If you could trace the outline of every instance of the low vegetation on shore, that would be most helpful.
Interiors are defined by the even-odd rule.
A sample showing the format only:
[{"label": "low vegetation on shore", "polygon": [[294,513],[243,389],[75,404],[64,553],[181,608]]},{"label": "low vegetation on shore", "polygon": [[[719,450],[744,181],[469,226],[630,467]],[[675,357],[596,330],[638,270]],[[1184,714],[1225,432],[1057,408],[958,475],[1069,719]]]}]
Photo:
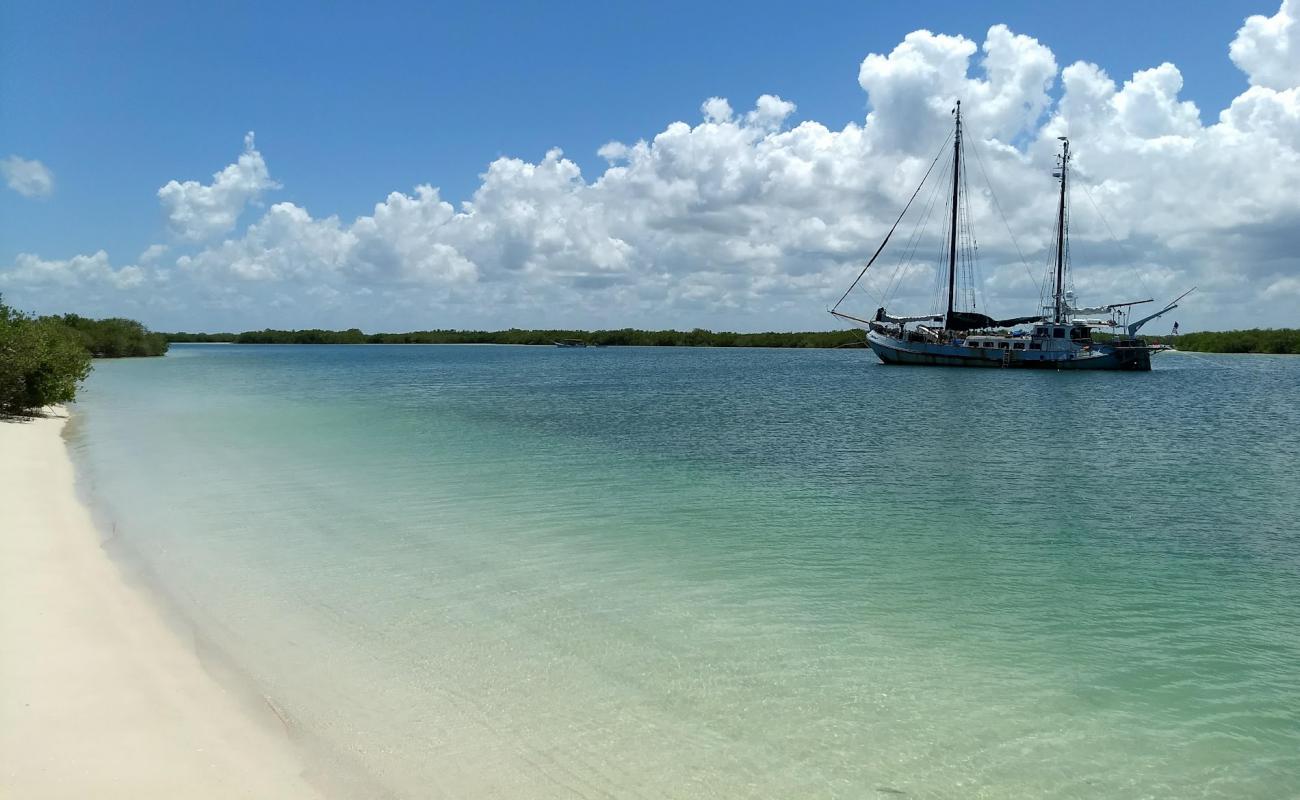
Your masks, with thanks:
[{"label": "low vegetation on shore", "polygon": [[848,330],[812,332],[774,332],[752,333],[716,332],[698,328],[690,331],[621,329],[588,331],[578,330],[536,330],[514,329],[495,331],[432,330],[401,333],[383,333],[367,334],[356,328],[343,331],[311,330],[264,330],[239,333],[165,333],[170,342],[225,342],[245,344],[485,344],[552,345],[556,340],[579,339],[590,345],[619,346],[683,346],[825,348],[861,344],[863,339],[862,331]]},{"label": "low vegetation on shore", "polygon": [[1180,350],[1222,353],[1288,354],[1300,354],[1300,329],[1250,329],[1222,332],[1198,332],[1160,339]]},{"label": "low vegetation on shore", "polygon": [[45,406],[73,401],[78,388],[90,372],[92,358],[163,355],[169,346],[164,336],[149,332],[141,323],[124,319],[93,320],[73,315],[37,317],[20,312],[0,302],[0,415],[23,415]]},{"label": "low vegetation on shore", "polygon": [[[863,332],[855,329],[813,332],[775,332],[751,333],[716,332],[698,328],[690,331],[621,329],[588,331],[576,330],[536,330],[514,329],[495,331],[438,330],[368,334],[355,328],[342,331],[316,329],[247,331],[240,333],[160,333],[170,342],[184,343],[209,342],[252,344],[493,344],[548,345],[563,339],[579,339],[591,345],[624,346],[682,346],[820,348],[859,346],[863,345]],[[1253,329],[1236,331],[1189,333],[1176,337],[1145,337],[1150,341],[1159,341],[1189,351],[1230,353],[1300,354],[1300,329]]]}]

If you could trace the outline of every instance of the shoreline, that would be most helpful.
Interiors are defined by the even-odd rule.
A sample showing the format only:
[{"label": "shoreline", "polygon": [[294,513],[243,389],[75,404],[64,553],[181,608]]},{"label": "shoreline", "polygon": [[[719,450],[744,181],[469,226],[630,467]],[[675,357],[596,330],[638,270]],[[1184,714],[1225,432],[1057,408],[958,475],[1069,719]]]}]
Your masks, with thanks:
[{"label": "shoreline", "polygon": [[[193,346],[296,347],[474,347],[555,348],[554,343],[443,342],[341,342],[337,343],[321,342],[310,343],[298,342],[245,342],[216,341],[212,342],[169,342],[170,346],[183,348]],[[769,345],[683,345],[623,344],[589,345],[583,349],[634,349],[679,350],[814,350],[822,351],[868,349],[865,344],[852,342],[831,346]],[[1235,352],[1188,350],[1174,348],[1163,353],[1221,356],[1250,356],[1293,357],[1299,353]]]},{"label": "shoreline", "polygon": [[0,795],[29,798],[84,797],[113,798],[324,798],[324,793],[309,780],[305,757],[270,704],[258,708],[238,696],[213,675],[210,666],[141,589],[133,585],[105,549],[91,513],[78,494],[75,469],[63,435],[70,415],[60,407],[46,417],[0,421],[0,687]]}]

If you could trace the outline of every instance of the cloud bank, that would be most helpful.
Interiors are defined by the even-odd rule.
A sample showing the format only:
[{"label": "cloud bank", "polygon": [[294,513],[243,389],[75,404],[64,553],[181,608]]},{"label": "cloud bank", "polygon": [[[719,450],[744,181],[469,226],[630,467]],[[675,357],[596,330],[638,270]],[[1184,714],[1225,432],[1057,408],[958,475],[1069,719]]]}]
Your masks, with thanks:
[{"label": "cloud bank", "polygon": [[[590,180],[557,148],[536,162],[504,157],[489,164],[472,199],[453,207],[431,184],[392,193],[361,218],[318,217],[292,202],[273,203],[239,231],[240,214],[277,188],[250,132],[239,159],[214,175],[211,184],[171,181],[157,192],[176,246],[149,248],[137,264],[114,269],[103,252],[60,261],[24,254],[0,278],[5,292],[57,287],[66,307],[77,308],[83,293],[112,298],[162,320],[203,319],[208,327],[359,324],[376,330],[447,326],[572,325],[667,325],[751,329],[830,326],[822,312],[857,273],[914,189],[949,130],[953,101],[962,99],[968,138],[1008,223],[1004,227],[988,193],[973,193],[985,306],[1010,313],[1037,306],[1037,277],[1050,247],[1055,185],[1050,176],[1059,135],[1072,137],[1076,159],[1075,287],[1086,302],[1171,296],[1194,284],[1202,287],[1188,315],[1205,327],[1295,323],[1300,278],[1300,30],[1289,0],[1274,15],[1247,19],[1228,50],[1250,86],[1208,125],[1194,104],[1181,98],[1183,78],[1175,64],[1161,63],[1118,82],[1098,65],[1081,61],[1061,68],[1049,47],[997,24],[979,44],[962,36],[913,31],[889,53],[867,54],[857,75],[871,108],[865,119],[836,131],[809,119],[794,124],[796,104],[769,94],[739,113],[726,98],[707,98],[695,123],[673,122],[647,140],[608,143],[598,152],[608,165]],[[899,301],[928,307],[930,280],[920,274]],[[887,265],[871,278],[858,304],[866,311],[890,274]]]}]

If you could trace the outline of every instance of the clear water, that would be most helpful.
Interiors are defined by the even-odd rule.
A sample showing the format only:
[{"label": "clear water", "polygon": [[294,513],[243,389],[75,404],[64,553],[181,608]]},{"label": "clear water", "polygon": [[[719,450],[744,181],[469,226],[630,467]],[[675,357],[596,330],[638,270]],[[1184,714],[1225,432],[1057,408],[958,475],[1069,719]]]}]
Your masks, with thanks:
[{"label": "clear water", "polygon": [[459,347],[288,347],[178,346],[169,357],[99,363],[87,387],[73,446],[95,501],[208,640],[242,667],[320,749],[399,797],[694,797],[1279,798],[1300,794],[1300,358],[1162,354],[1152,374],[1035,373],[882,367],[865,351]]}]

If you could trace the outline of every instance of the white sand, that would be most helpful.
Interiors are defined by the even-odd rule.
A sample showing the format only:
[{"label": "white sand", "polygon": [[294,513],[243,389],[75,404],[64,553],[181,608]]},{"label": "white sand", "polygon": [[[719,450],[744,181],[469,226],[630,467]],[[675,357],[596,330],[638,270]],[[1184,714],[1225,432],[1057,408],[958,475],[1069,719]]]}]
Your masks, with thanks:
[{"label": "white sand", "polygon": [[149,598],[126,582],[103,548],[89,513],[75,495],[73,467],[61,435],[67,417],[60,410],[57,417],[21,422],[0,420],[0,798],[317,798],[321,796],[303,777],[298,750],[273,712],[242,701],[207,672],[192,646],[168,624]]}]

